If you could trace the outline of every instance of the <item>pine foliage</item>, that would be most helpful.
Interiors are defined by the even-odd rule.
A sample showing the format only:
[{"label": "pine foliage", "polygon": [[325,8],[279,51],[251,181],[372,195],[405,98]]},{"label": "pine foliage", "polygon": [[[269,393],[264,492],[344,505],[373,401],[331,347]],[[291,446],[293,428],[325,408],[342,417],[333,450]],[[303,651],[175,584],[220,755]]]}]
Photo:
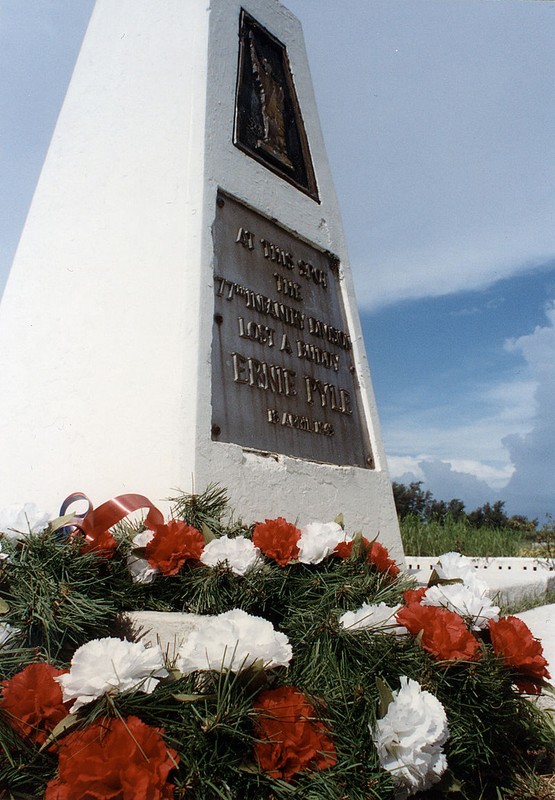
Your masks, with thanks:
[{"label": "pine foliage", "polygon": [[[0,678],[6,680],[28,663],[43,661],[67,667],[76,648],[88,640],[122,632],[122,614],[129,610],[182,611],[214,615],[237,607],[269,620],[289,637],[294,655],[290,667],[264,671],[255,667],[242,673],[211,673],[164,679],[151,695],[136,691],[100,698],[78,711],[77,725],[84,726],[101,717],[136,715],[147,724],[164,729],[166,743],[177,751],[181,760],[171,779],[177,800],[394,800],[392,777],[380,767],[369,730],[379,714],[380,698],[377,679],[396,690],[400,674],[415,679],[442,702],[448,715],[450,737],[445,747],[450,771],[438,787],[418,797],[475,800],[509,798],[533,758],[540,759],[549,751],[553,736],[547,719],[530,700],[516,692],[508,669],[487,650],[477,662],[449,664],[434,661],[413,637],[345,630],[337,623],[340,613],[358,608],[363,602],[397,604],[410,584],[405,577],[394,579],[373,569],[355,547],[351,559],[328,558],[317,565],[267,563],[241,577],[224,566],[185,565],[177,575],[141,585],[131,582],[126,559],[138,526],[117,526],[118,549],[111,560],[80,552],[80,541],[49,530],[3,547],[9,557],[0,563],[0,600],[5,601],[2,620],[18,630],[11,647],[0,647]],[[253,700],[263,688],[293,685],[310,697],[321,720],[328,726],[337,750],[337,765],[320,771],[301,773],[289,782],[265,774],[254,760]],[[8,798],[40,797],[56,770],[55,749],[32,746],[15,732],[0,710],[0,788]],[[228,516],[226,492],[211,486],[203,494],[174,497],[175,515],[209,535],[250,533],[250,528]]]}]

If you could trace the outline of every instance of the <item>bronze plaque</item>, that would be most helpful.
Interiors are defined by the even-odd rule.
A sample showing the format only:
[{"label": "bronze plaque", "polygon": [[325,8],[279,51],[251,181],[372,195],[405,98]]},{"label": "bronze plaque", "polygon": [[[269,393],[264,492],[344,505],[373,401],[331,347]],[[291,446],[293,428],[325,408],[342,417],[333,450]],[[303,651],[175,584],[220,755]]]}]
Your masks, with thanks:
[{"label": "bronze plaque", "polygon": [[316,200],[318,196],[316,182],[306,135],[285,46],[243,10],[240,21],[240,43],[236,101],[234,142],[242,150]]},{"label": "bronze plaque", "polygon": [[212,363],[212,436],[214,440],[235,443],[247,448],[333,464],[373,467],[368,433],[362,411],[357,379],[352,357],[352,345],[346,322],[340,290],[339,264],[337,259],[226,194],[219,192],[213,229],[214,247],[214,313]]}]

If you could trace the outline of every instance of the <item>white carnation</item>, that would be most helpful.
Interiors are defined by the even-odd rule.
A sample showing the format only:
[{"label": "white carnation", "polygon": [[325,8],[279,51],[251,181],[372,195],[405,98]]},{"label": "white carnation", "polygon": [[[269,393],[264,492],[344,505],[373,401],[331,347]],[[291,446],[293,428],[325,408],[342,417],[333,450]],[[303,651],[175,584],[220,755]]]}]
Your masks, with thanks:
[{"label": "white carnation", "polygon": [[33,503],[27,503],[22,506],[15,504],[6,507],[0,510],[0,530],[8,539],[15,540],[21,539],[27,536],[40,533],[47,527],[50,520],[50,514],[41,510]]},{"label": "white carnation", "polygon": [[19,629],[14,627],[7,623],[0,623],[0,649],[9,649],[14,645],[12,640],[13,636],[19,633]]},{"label": "white carnation", "polygon": [[153,582],[160,571],[157,567],[152,567],[148,561],[137,554],[136,549],[143,548],[154,538],[154,531],[146,530],[136,535],[133,539],[134,548],[129,553],[127,557],[127,566],[134,583],[149,584]]},{"label": "white carnation", "polygon": [[430,693],[422,689],[418,683],[404,676],[400,676],[400,689],[393,693],[393,698],[384,717],[376,722],[372,735],[381,766],[392,774],[397,798],[404,798],[429,788],[438,781],[447,767],[446,757],[442,750],[442,746],[448,738],[447,716],[441,703]]},{"label": "white carnation", "polygon": [[334,552],[336,546],[340,543],[353,541],[354,535],[346,533],[337,522],[324,523],[320,522],[314,522],[308,524],[301,529],[301,535],[298,541],[299,553],[298,559],[301,563],[310,564],[318,564],[325,558]]},{"label": "white carnation", "polygon": [[443,607],[458,614],[468,622],[473,630],[479,630],[487,627],[489,620],[498,621],[500,608],[494,605],[492,599],[484,594],[477,594],[464,584],[447,584],[445,585],[438,585],[428,588],[422,600],[422,605]]},{"label": "white carnation", "polygon": [[275,630],[270,622],[262,618],[250,615],[241,609],[234,609],[208,619],[201,629],[193,631],[181,646],[178,653],[177,668],[184,674],[207,670],[240,672],[253,665],[256,661],[261,660],[265,668],[270,668],[287,665],[292,657],[292,648],[286,635]]},{"label": "white carnation", "polygon": [[435,570],[439,578],[443,580],[448,580],[459,579],[477,595],[487,594],[488,590],[487,584],[478,578],[476,569],[471,560],[457,552],[449,552],[440,556],[436,565]]},{"label": "white carnation", "polygon": [[203,564],[214,567],[222,563],[227,563],[232,572],[239,575],[245,575],[248,571],[262,563],[263,559],[259,548],[249,539],[243,536],[238,536],[234,538],[225,535],[220,538],[216,538],[206,544],[200,558]]},{"label": "white carnation", "polygon": [[395,619],[395,615],[401,607],[401,605],[389,606],[382,602],[378,604],[372,604],[364,603],[358,610],[345,612],[339,619],[339,624],[350,631],[364,629],[372,629],[378,632],[389,632],[401,635],[408,633],[405,627],[398,625]]},{"label": "white carnation", "polygon": [[169,674],[164,665],[164,659],[160,646],[148,648],[141,642],[136,643],[113,638],[105,638],[92,640],[76,650],[72,659],[69,673],[61,675],[55,679],[62,688],[64,702],[73,701],[72,712],[106,693],[118,693],[133,689],[137,689],[148,694],[152,693],[161,679]]}]

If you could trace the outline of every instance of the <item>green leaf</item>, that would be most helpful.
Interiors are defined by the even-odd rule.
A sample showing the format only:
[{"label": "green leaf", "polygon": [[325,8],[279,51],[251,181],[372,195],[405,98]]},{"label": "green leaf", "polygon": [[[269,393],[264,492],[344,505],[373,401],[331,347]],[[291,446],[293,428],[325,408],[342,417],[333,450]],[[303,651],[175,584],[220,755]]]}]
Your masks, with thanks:
[{"label": "green leaf", "polygon": [[441,796],[448,794],[460,794],[463,788],[463,784],[456,778],[452,772],[448,769],[443,775],[440,781],[434,787],[435,791],[440,792]]},{"label": "green leaf", "polygon": [[350,559],[355,559],[361,556],[366,550],[363,540],[363,536],[362,531],[357,531],[354,535]]},{"label": "green leaf", "polygon": [[173,694],[172,696],[176,701],[186,703],[191,703],[200,701],[205,700],[214,700],[218,697],[215,695],[191,694],[179,693],[177,694]]},{"label": "green leaf", "polygon": [[162,679],[164,683],[168,683],[175,682],[183,678],[183,673],[176,668],[168,668],[168,675],[166,678]]},{"label": "green leaf", "polygon": [[463,584],[464,582],[461,578],[445,579],[440,577],[435,569],[433,569],[428,582],[428,588],[437,585]]},{"label": "green leaf", "polygon": [[40,753],[46,748],[62,734],[76,725],[78,721],[78,715],[70,713],[59,722],[39,750]]},{"label": "green leaf", "polygon": [[260,774],[260,768],[255,761],[245,759],[243,762],[238,765],[237,769],[242,772],[245,772],[251,774]]},{"label": "green leaf", "polygon": [[343,513],[339,513],[335,518],[335,522],[344,530],[345,528],[344,517]]},{"label": "green leaf", "polygon": [[74,520],[75,514],[71,513],[65,515],[61,517],[56,518],[50,522],[50,527],[52,532],[55,532],[66,526],[73,518]]},{"label": "green leaf", "polygon": [[263,689],[268,685],[268,675],[264,667],[264,663],[263,659],[258,659],[255,663],[245,670],[241,671],[238,675],[237,678],[244,687],[255,693],[257,693]]},{"label": "green leaf", "polygon": [[393,699],[393,694],[391,689],[387,683],[382,679],[377,676],[375,680],[379,696],[379,710],[380,718],[383,718],[386,714],[389,706]]},{"label": "green leaf", "polygon": [[9,611],[9,607],[8,603],[4,600],[0,598],[0,614],[4,614],[8,612]]},{"label": "green leaf", "polygon": [[211,530],[206,523],[202,523],[201,529],[205,540],[205,543],[208,544],[208,543],[216,538],[214,534]]}]

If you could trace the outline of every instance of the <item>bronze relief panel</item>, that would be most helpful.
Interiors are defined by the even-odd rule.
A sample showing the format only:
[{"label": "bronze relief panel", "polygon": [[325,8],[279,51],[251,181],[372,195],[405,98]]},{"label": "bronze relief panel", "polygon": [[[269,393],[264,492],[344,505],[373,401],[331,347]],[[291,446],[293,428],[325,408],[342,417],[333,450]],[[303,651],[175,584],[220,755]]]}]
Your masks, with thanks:
[{"label": "bronze relief panel", "polygon": [[238,147],[318,202],[318,192],[310,152],[285,46],[243,9],[241,13],[239,41],[239,60],[236,99],[234,142]]}]

